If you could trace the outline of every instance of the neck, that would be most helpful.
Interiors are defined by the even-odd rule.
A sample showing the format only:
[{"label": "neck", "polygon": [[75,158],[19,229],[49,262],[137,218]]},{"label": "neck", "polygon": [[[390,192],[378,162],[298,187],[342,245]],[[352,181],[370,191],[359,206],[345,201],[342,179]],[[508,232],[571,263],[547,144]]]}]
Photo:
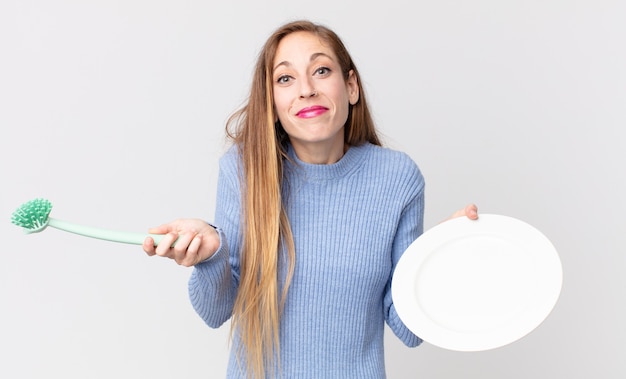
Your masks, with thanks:
[{"label": "neck", "polygon": [[343,139],[338,139],[331,144],[327,143],[308,143],[304,144],[292,140],[292,146],[297,156],[301,161],[312,164],[332,164],[338,162],[343,156],[348,149],[348,145],[344,143]]}]

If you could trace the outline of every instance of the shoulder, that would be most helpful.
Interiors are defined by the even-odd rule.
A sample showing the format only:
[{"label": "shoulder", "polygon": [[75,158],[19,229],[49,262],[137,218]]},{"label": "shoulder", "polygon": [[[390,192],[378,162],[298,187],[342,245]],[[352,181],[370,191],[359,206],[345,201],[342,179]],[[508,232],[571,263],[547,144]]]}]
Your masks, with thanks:
[{"label": "shoulder", "polygon": [[223,184],[234,188],[239,187],[243,177],[243,172],[241,162],[240,149],[234,145],[230,145],[219,159],[219,181]]},{"label": "shoulder", "polygon": [[237,172],[241,161],[240,150],[238,146],[233,144],[227,148],[227,149],[220,158],[219,161],[220,168],[222,171]]},{"label": "shoulder", "polygon": [[424,178],[418,165],[407,153],[389,148],[370,144],[367,144],[360,147],[366,150],[367,162],[367,166],[380,174],[395,176],[402,176],[413,179],[415,181],[423,184]]}]

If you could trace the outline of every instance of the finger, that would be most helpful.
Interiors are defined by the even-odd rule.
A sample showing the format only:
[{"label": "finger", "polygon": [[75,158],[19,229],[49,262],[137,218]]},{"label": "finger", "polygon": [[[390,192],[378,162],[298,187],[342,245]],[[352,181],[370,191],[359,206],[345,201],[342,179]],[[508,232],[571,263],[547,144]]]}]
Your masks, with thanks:
[{"label": "finger", "polygon": [[451,219],[461,217],[466,215],[466,211],[465,209],[461,209],[456,211],[448,218]]},{"label": "finger", "polygon": [[154,246],[154,242],[153,238],[149,237],[147,237],[144,241],[142,245],[143,249],[146,253],[149,256],[153,256],[156,254]]},{"label": "finger", "polygon": [[197,233],[195,231],[191,230],[179,236],[176,242],[175,246],[173,246],[173,257],[178,264],[182,264],[188,252],[189,247],[192,240]]},{"label": "finger", "polygon": [[194,265],[200,262],[201,258],[200,253],[200,249],[202,242],[202,235],[197,233],[191,241],[187,249],[186,257],[180,263],[181,265],[189,267]]},{"label": "finger", "polygon": [[478,209],[476,205],[474,204],[470,204],[466,206],[464,212],[467,217],[473,220],[479,219],[478,218]]},{"label": "finger", "polygon": [[171,232],[164,235],[164,236],[156,247],[155,251],[157,255],[170,258],[174,258],[174,253],[171,247],[174,242],[178,237],[178,233]]}]

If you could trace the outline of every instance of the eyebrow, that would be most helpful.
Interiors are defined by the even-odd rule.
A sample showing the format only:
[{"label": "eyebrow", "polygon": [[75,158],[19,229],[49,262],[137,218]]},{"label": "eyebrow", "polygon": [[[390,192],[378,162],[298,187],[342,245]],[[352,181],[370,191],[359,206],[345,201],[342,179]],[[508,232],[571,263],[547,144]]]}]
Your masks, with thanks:
[{"label": "eyebrow", "polygon": [[[321,52],[317,52],[312,54],[309,60],[311,62],[315,60],[321,56],[326,57],[332,60],[332,57],[325,53]],[[273,72],[274,71],[280,66],[284,66],[288,67],[291,66],[291,63],[287,61],[283,61],[279,63],[273,68]]]}]

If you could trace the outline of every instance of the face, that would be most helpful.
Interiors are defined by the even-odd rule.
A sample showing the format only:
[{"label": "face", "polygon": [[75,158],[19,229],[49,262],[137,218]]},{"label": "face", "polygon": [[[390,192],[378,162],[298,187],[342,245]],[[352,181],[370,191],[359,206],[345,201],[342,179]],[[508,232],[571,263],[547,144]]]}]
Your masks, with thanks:
[{"label": "face", "polygon": [[275,111],[295,150],[300,159],[314,163],[331,163],[342,157],[344,146],[344,128],[348,115],[350,104],[356,104],[359,95],[357,80],[352,70],[347,80],[343,76],[341,68],[334,52],[319,38],[310,32],[295,32],[283,38],[279,44],[273,64],[273,86]]}]

